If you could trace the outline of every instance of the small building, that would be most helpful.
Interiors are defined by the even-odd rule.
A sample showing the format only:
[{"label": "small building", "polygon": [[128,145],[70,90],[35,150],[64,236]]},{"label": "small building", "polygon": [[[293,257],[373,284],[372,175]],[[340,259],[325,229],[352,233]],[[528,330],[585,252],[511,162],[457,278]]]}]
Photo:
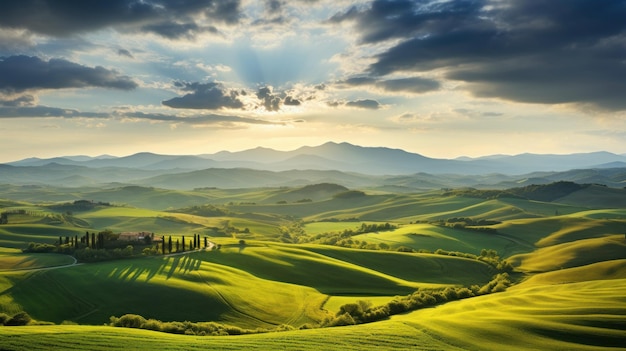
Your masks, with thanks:
[{"label": "small building", "polygon": [[145,240],[145,236],[151,237],[153,240],[154,234],[150,232],[141,231],[143,232],[124,232],[120,233],[118,239],[119,241],[123,241],[136,242]]}]

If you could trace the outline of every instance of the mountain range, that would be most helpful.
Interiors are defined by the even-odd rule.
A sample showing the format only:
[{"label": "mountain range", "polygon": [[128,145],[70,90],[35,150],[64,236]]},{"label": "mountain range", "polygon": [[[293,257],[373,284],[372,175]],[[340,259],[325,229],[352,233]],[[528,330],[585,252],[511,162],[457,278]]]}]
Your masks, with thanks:
[{"label": "mountain range", "polygon": [[476,158],[462,157],[455,159],[442,159],[432,158],[398,149],[379,147],[365,147],[344,143],[329,142],[315,147],[306,146],[290,151],[280,151],[262,147],[236,152],[223,151],[213,154],[191,155],[162,155],[144,152],[122,157],[117,157],[106,155],[97,157],[81,156],[68,156],[45,159],[33,158],[7,163],[13,166],[39,166],[52,164],[83,166],[93,168],[118,167],[147,170],[200,170],[210,168],[247,168],[272,171],[301,170],[334,170],[374,175],[398,175],[422,172],[437,174],[480,174],[497,173],[513,175],[539,171],[563,171],[580,168],[609,168],[626,167],[626,155],[619,155],[607,152],[582,153],[563,155],[537,154],[495,155]]},{"label": "mountain range", "polygon": [[315,147],[306,146],[290,151],[279,151],[262,147],[236,152],[223,151],[213,154],[191,155],[162,155],[145,152],[123,157],[105,155],[97,157],[81,156],[68,156],[45,159],[31,158],[0,165],[0,184],[46,184],[58,186],[84,186],[117,183],[180,189],[189,189],[199,187],[220,187],[224,188],[303,185],[324,182],[331,182],[348,186],[380,186],[405,187],[412,189],[466,186],[490,186],[494,187],[519,186],[530,182],[543,183],[560,180],[596,183],[622,187],[626,178],[626,156],[605,152],[582,153],[563,155],[531,154],[486,156],[477,158],[437,159],[402,150],[382,147],[365,147],[344,143],[329,142]]}]

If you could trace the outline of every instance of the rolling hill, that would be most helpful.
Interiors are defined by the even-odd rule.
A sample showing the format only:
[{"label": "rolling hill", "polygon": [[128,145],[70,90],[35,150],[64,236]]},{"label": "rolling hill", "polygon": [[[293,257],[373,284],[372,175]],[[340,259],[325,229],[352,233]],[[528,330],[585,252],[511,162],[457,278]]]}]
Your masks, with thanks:
[{"label": "rolling hill", "polygon": [[[201,187],[194,190],[172,190],[151,186],[127,186],[71,188],[7,185],[0,192],[0,198],[22,198],[0,201],[0,212],[8,212],[8,223],[0,224],[0,313],[11,314],[24,310],[37,320],[57,323],[51,326],[0,327],[1,348],[20,350],[77,348],[102,349],[117,347],[184,349],[228,348],[232,349],[277,348],[358,350],[365,346],[378,349],[500,350],[504,344],[517,349],[619,350],[626,335],[623,290],[626,286],[626,258],[624,189],[567,182],[515,186],[507,189],[443,189],[407,192],[384,191],[377,187],[351,188],[337,183],[319,182],[288,187],[282,186],[232,189]],[[178,239],[196,232],[220,245],[220,249],[72,265],[72,259],[64,255],[22,253],[18,250],[32,241],[53,244],[59,237],[106,229],[116,232],[146,230]],[[513,265],[515,285],[505,291],[448,302],[367,324],[306,330],[335,315],[341,306],[360,300],[383,306],[420,291],[486,284],[498,272],[497,267],[480,258],[484,250],[492,250]],[[280,329],[289,331],[237,336],[181,336],[142,330],[102,326],[110,317],[131,313],[164,321],[214,322],[245,329]],[[77,199],[94,199],[93,206],[72,206]],[[261,174],[270,181],[274,171]]]}]

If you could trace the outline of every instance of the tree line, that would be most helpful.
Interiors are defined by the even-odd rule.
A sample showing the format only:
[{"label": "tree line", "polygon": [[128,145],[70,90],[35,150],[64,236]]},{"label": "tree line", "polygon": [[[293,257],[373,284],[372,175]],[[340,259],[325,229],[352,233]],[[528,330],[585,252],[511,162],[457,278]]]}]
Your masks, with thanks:
[{"label": "tree line", "polygon": [[171,235],[167,240],[165,236],[161,236],[161,242],[156,242],[154,238],[154,234],[145,236],[143,242],[131,242],[136,245],[133,245],[128,241],[118,240],[119,235],[107,229],[96,234],[87,232],[82,236],[60,236],[54,244],[36,243],[32,242],[22,251],[32,253],[59,253],[72,255],[80,262],[93,262],[134,257],[138,255],[152,255],[178,253],[202,248],[202,243],[206,249],[209,245],[208,238],[205,237],[203,243],[200,234],[193,234],[192,238],[182,236],[182,240],[176,239],[174,242]]}]

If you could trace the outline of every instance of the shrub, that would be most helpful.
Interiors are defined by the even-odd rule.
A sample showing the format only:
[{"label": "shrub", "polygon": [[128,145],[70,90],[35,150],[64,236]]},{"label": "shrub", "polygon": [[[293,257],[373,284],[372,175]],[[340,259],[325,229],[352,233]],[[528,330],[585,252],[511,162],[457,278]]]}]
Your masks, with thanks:
[{"label": "shrub", "polygon": [[21,326],[28,325],[32,320],[32,318],[25,312],[19,312],[13,316],[3,324],[7,325],[5,326]]},{"label": "shrub", "polygon": [[5,325],[6,321],[7,321],[12,317],[5,313],[0,313],[0,325]]},{"label": "shrub", "polygon": [[110,317],[111,325],[118,327],[137,328],[141,328],[143,324],[146,323],[146,319],[140,315],[132,314],[126,314],[119,318],[114,317]]}]

